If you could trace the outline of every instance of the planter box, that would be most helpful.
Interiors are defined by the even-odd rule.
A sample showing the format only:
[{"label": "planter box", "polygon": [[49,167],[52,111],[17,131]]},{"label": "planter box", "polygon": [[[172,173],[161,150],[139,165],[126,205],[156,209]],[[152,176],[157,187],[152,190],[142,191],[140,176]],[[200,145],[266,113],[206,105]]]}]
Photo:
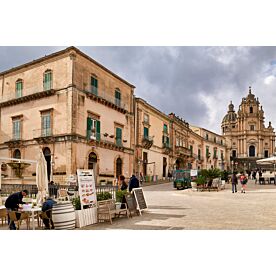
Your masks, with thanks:
[{"label": "planter box", "polygon": [[76,227],[79,228],[86,227],[84,226],[95,224],[97,223],[97,208],[89,208],[87,209],[79,210],[75,210],[76,218]]}]

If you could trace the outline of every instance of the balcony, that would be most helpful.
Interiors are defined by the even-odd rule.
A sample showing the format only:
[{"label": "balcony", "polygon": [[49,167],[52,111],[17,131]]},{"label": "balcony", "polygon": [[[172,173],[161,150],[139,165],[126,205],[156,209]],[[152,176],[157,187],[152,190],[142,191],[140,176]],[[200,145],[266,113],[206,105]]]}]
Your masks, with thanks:
[{"label": "balcony", "polygon": [[176,154],[183,156],[184,156],[188,157],[191,156],[191,150],[183,146],[176,146]]},{"label": "balcony", "polygon": [[34,139],[39,143],[45,143],[54,142],[54,133],[57,133],[51,128],[45,128],[43,129],[34,129],[33,132],[33,139]]},{"label": "balcony", "polygon": [[149,136],[143,136],[142,139],[142,146],[146,149],[150,149],[152,147],[153,143],[153,137]]},{"label": "balcony", "polygon": [[170,144],[168,143],[162,143],[162,152],[165,154],[169,154],[172,150],[172,148]]},{"label": "balcony", "polygon": [[85,90],[86,95],[90,98],[109,107],[117,109],[119,111],[124,113],[128,111],[128,104],[124,102],[120,99],[114,97],[110,95],[112,93],[108,93],[104,91],[99,90],[98,88],[92,87],[90,91]]},{"label": "balcony", "polygon": [[110,149],[117,148],[124,148],[124,144],[127,143],[127,140],[123,140],[122,138],[116,138],[115,135],[110,135],[107,133],[96,133],[92,131],[87,131],[87,137],[88,143],[94,144],[107,148],[112,148]]}]

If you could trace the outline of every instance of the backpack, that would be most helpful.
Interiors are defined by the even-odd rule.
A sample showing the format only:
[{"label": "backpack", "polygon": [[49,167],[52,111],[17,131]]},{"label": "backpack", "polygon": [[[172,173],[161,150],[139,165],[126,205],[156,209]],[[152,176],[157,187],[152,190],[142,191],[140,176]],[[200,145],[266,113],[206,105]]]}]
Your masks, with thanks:
[{"label": "backpack", "polygon": [[244,178],[242,182],[242,184],[246,184],[247,182],[247,178]]}]

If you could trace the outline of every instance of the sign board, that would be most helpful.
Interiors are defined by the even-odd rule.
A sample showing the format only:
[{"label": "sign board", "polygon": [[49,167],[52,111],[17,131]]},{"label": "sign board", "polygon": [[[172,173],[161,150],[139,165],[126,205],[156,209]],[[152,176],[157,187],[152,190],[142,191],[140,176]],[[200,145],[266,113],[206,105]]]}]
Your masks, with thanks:
[{"label": "sign board", "polygon": [[145,198],[143,193],[143,189],[141,188],[135,188],[132,190],[136,201],[137,206],[137,210],[139,210],[141,216],[141,210],[147,209],[147,206]]},{"label": "sign board", "polygon": [[125,197],[126,203],[130,212],[132,211],[136,211],[137,209],[137,205],[134,195],[130,193],[126,193],[128,194],[125,194]]},{"label": "sign board", "polygon": [[198,174],[198,170],[192,170],[191,168],[191,173],[190,171],[191,177],[199,175]]},{"label": "sign board", "polygon": [[84,170],[78,169],[77,172],[79,189],[79,193],[81,205],[82,210],[84,206],[95,207],[97,207],[97,198],[96,193],[95,180],[93,170]]}]

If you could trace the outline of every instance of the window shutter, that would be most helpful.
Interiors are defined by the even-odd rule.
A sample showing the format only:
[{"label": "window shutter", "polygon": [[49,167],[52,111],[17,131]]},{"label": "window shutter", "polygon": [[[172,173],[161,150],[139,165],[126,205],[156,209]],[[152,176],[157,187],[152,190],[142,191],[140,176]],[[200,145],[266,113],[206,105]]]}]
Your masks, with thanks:
[{"label": "window shutter", "polygon": [[116,143],[117,145],[121,145],[122,143],[122,129],[120,128],[116,128]]},{"label": "window shutter", "polygon": [[92,126],[92,119],[88,117],[87,118],[87,139],[90,139]]},{"label": "window shutter", "polygon": [[100,121],[96,121],[96,140],[99,141],[100,139],[100,132],[101,134],[100,125]]},{"label": "window shutter", "polygon": [[147,138],[148,138],[148,128],[144,127],[144,137]]}]

